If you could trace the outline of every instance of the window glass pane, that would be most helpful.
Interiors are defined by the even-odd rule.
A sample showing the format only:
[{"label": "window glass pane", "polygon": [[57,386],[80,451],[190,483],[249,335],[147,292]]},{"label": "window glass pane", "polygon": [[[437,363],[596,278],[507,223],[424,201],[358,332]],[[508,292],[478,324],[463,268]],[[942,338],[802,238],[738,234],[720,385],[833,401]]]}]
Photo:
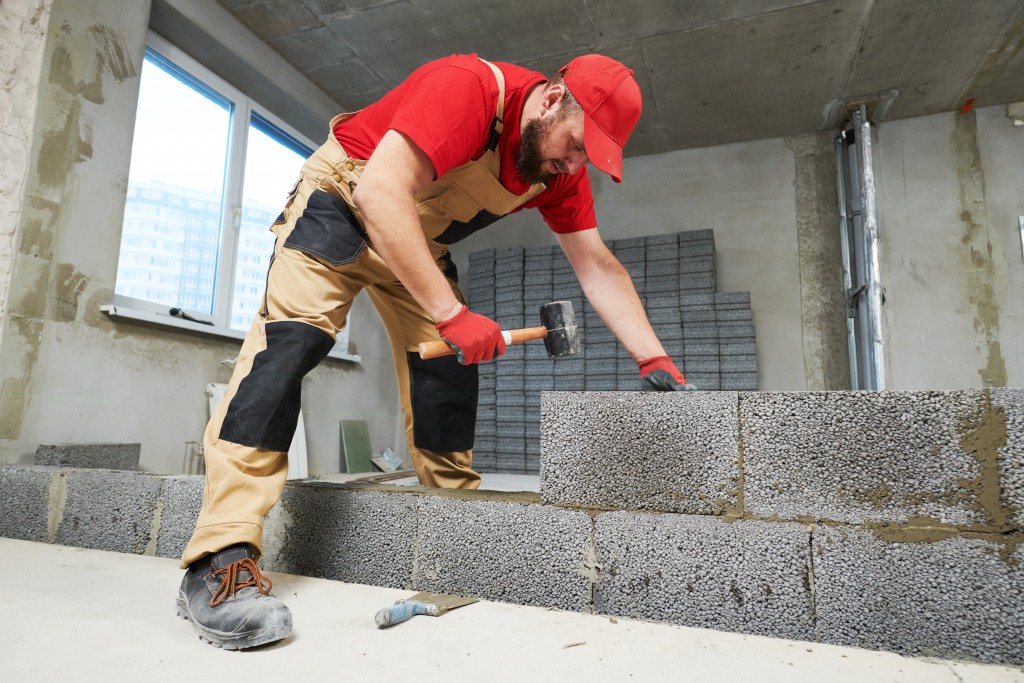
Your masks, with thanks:
[{"label": "window glass pane", "polygon": [[294,185],[302,165],[311,151],[254,114],[249,127],[243,186],[242,214],[238,242],[230,325],[232,329],[247,330],[261,305],[267,270],[274,243],[274,236],[268,229],[282,210],[288,193]]},{"label": "window glass pane", "polygon": [[221,229],[221,218],[232,104],[216,94],[148,49],[143,65],[115,292],[120,295],[212,315]]}]

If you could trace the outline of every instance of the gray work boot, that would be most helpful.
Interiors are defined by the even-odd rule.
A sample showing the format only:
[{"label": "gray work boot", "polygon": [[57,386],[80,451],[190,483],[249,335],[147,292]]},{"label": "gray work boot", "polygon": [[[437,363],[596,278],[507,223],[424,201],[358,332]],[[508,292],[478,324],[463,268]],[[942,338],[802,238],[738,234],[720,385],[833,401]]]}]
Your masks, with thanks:
[{"label": "gray work boot", "polygon": [[176,612],[179,617],[191,621],[199,637],[215,646],[230,650],[238,650],[272,642],[286,637],[292,629],[291,613],[287,607],[270,594],[272,582],[260,573],[253,559],[253,554],[248,545],[236,545],[196,561],[189,566],[182,581],[176,603]]}]

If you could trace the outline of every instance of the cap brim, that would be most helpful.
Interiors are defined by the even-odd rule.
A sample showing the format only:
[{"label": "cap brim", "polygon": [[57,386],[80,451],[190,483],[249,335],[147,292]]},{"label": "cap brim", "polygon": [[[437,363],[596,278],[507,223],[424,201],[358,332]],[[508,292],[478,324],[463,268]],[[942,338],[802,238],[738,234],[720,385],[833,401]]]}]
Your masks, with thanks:
[{"label": "cap brim", "polygon": [[616,184],[621,182],[622,170],[622,148],[610,137],[584,111],[584,143],[589,161],[597,168],[610,176]]}]

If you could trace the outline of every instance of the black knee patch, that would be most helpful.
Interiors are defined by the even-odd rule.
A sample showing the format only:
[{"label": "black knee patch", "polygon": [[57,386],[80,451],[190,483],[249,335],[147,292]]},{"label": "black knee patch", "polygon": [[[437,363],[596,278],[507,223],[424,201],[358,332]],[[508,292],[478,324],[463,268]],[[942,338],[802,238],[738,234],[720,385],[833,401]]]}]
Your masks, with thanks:
[{"label": "black knee patch", "polygon": [[410,375],[410,399],[414,424],[413,439],[415,446],[428,450],[446,452],[466,451],[472,448],[474,440],[478,393],[478,365],[460,365],[455,355],[423,361],[417,353],[408,353],[408,360]]},{"label": "black knee patch", "polygon": [[334,343],[330,335],[315,327],[301,322],[282,321],[267,323],[266,328],[267,348],[255,355],[251,371],[242,381],[228,408],[219,437],[227,441],[247,446],[285,452],[289,449],[296,427],[300,410],[302,378],[328,354]]},{"label": "black knee patch", "polygon": [[331,266],[341,266],[354,262],[366,246],[365,239],[358,222],[348,205],[338,197],[322,190],[316,190],[309,196],[305,209],[296,222],[285,242],[285,247],[296,249]]}]

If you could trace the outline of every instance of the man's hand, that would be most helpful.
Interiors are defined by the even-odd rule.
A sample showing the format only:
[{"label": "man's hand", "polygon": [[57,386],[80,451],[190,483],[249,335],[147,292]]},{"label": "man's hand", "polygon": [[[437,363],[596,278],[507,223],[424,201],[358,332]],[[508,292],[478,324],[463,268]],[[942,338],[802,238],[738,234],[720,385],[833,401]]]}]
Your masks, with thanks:
[{"label": "man's hand", "polygon": [[684,391],[697,390],[694,386],[687,383],[683,375],[668,356],[658,356],[638,362],[642,391]]},{"label": "man's hand", "polygon": [[460,363],[464,365],[489,361],[503,354],[506,349],[506,344],[498,324],[489,318],[469,311],[463,304],[456,313],[436,325],[441,338],[455,350]]}]

